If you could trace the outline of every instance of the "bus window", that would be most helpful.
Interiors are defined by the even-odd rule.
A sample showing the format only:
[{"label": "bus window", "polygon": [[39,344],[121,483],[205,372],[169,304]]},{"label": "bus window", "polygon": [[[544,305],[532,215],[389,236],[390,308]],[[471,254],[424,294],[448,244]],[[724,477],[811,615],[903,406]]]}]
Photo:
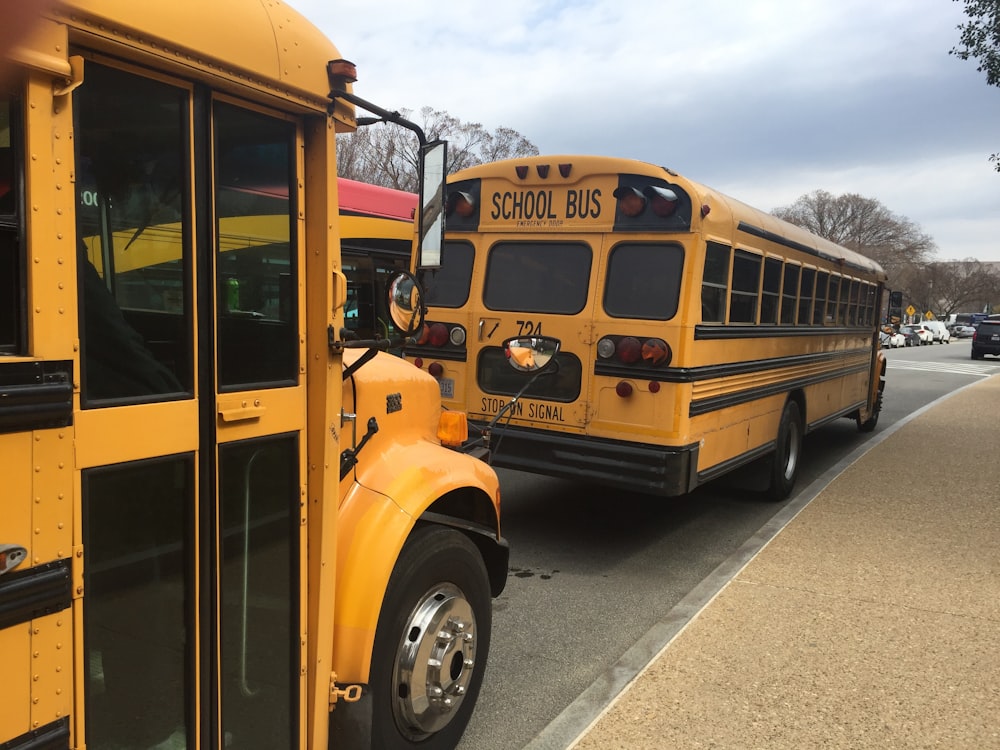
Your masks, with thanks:
[{"label": "bus window", "polygon": [[823,325],[824,323],[829,281],[829,272],[818,272],[816,275],[816,283],[814,299],[813,316],[813,325]]},{"label": "bus window", "polygon": [[811,268],[803,268],[801,274],[801,282],[799,298],[799,309],[797,323],[799,325],[810,325],[812,320],[812,312],[815,289],[815,270]]},{"label": "bus window", "polygon": [[483,294],[484,305],[491,310],[542,312],[571,315],[580,312],[586,304],[591,264],[591,251],[588,246],[578,243],[553,242],[539,243],[499,243],[491,249],[487,266]]},{"label": "bus window", "polygon": [[725,322],[726,317],[726,296],[729,278],[730,250],[728,246],[711,241],[707,243],[702,285],[702,322]]},{"label": "bus window", "polygon": [[455,308],[462,307],[468,299],[470,291],[475,253],[473,246],[466,242],[447,241],[442,248],[442,263],[440,267],[428,269],[421,269],[419,278],[422,286],[426,291],[426,303],[445,308]]},{"label": "bus window", "polygon": [[629,243],[616,246],[609,255],[607,277],[604,295],[604,308],[609,316],[624,318],[646,318],[656,320],[669,320],[676,314],[679,298],[684,256],[683,248],[675,244],[650,244]]},{"label": "bus window", "polygon": [[[186,712],[193,695],[185,689],[187,667],[191,662],[194,639],[183,614],[194,605],[186,582],[191,575],[193,520],[188,513],[194,498],[194,459],[190,454],[82,471],[83,537],[88,562],[83,579],[88,601],[84,611],[87,732],[89,747],[150,747],[177,732],[179,740],[185,736]],[[137,503],[136,492],[142,487],[142,499]]]},{"label": "bus window", "polygon": [[192,328],[190,315],[189,238],[185,236],[184,144],[187,94],[178,88],[96,64],[88,64],[87,85],[73,92],[77,115],[76,145],[79,168],[77,184],[77,228],[82,318],[82,397],[87,406],[110,399],[132,401],[192,390]]},{"label": "bus window", "polygon": [[219,102],[215,114],[217,187],[217,291],[219,322],[219,384],[224,389],[254,384],[265,385],[286,384],[297,380],[298,360],[296,307],[292,302],[297,280],[291,201],[293,191],[295,127],[290,123]]},{"label": "bus window", "polygon": [[734,323],[756,323],[758,297],[761,269],[761,257],[744,251],[737,250],[734,256],[732,288],[730,296],[730,315],[729,322]]},{"label": "bus window", "polygon": [[830,324],[838,324],[838,303],[842,278],[835,274],[831,274],[829,281],[829,287],[827,309],[825,323]]},{"label": "bus window", "polygon": [[20,244],[20,204],[19,195],[20,173],[20,155],[15,153],[15,147],[20,141],[15,132],[20,114],[20,109],[16,101],[8,97],[0,97],[0,354],[14,354],[23,353],[23,286]]},{"label": "bus window", "polygon": [[761,309],[761,316],[760,323],[765,324],[774,324],[778,322],[778,315],[782,277],[782,262],[774,258],[766,258],[764,262],[764,270],[762,286]]},{"label": "bus window", "polygon": [[781,317],[780,321],[782,325],[794,325],[796,320],[798,285],[799,281],[800,267],[794,264],[786,263],[784,266],[784,276],[782,290],[782,294]]}]

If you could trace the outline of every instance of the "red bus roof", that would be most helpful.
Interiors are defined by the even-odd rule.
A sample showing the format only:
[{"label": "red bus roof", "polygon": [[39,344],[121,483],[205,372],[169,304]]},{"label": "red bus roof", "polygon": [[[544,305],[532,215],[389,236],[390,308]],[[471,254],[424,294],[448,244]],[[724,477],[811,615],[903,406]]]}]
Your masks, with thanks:
[{"label": "red bus roof", "polygon": [[340,213],[372,216],[410,222],[414,220],[418,197],[413,193],[374,185],[344,178],[338,178],[339,204]]}]

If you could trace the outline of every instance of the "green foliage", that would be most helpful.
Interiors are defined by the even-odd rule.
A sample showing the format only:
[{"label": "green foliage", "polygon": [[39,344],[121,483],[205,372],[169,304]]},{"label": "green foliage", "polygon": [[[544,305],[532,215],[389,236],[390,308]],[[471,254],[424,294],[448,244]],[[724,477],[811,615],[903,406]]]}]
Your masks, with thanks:
[{"label": "green foliage", "polygon": [[[949,53],[963,60],[974,59],[978,61],[977,71],[985,73],[988,85],[1000,87],[1000,0],[954,0],[964,2],[964,14],[970,19],[968,23],[961,24],[957,27],[960,32],[960,44],[952,48]],[[992,154],[989,160],[994,163],[996,171],[1000,172],[1000,154]]]}]

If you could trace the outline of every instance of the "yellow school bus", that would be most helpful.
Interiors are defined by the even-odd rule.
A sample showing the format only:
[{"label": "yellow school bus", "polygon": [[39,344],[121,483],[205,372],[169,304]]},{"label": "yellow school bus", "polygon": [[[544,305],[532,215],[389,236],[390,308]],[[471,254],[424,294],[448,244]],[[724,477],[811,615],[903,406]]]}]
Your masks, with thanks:
[{"label": "yellow school bus", "polygon": [[387,314],[384,291],[387,284],[400,270],[409,271],[415,232],[414,225],[418,196],[413,193],[343,178],[338,178],[338,189],[341,230],[342,265],[348,282],[348,299],[345,305],[345,322],[347,329],[360,338],[389,337],[393,333],[391,317]]},{"label": "yellow school bus", "polygon": [[473,424],[489,423],[527,377],[502,364],[508,355],[501,343],[510,336],[549,335],[563,341],[557,368],[536,380],[505,418],[511,423],[493,457],[494,465],[599,483],[666,496],[685,493],[714,477],[770,453],[770,495],[787,497],[794,483],[804,434],[840,417],[854,418],[862,430],[873,430],[880,410],[885,368],[876,329],[886,275],[875,262],[659,166],[625,159],[570,155],[515,159],[471,168],[450,176],[447,187],[446,238],[439,265],[420,271],[429,306],[420,346],[407,349],[408,357],[438,379],[445,407],[467,410]]},{"label": "yellow school bus", "polygon": [[[456,745],[476,702],[490,644],[491,601],[506,581],[508,552],[500,533],[498,480],[488,465],[441,445],[439,387],[432,377],[365,341],[348,341],[344,317],[347,286],[341,262],[335,134],[354,130],[356,108],[373,106],[352,92],[357,71],[315,27],[281,1],[56,0],[2,56],[0,80],[0,574],[1,747],[8,748],[450,748]],[[403,335],[416,330],[421,314],[419,289],[405,273],[393,280],[389,308]]]}]

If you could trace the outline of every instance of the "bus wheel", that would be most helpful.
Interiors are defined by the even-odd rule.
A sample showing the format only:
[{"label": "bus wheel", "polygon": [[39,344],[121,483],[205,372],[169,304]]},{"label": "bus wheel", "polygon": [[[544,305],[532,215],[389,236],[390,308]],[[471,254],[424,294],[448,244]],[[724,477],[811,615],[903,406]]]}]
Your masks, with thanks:
[{"label": "bus wheel", "polygon": [[869,433],[873,431],[877,425],[882,405],[883,395],[881,388],[877,395],[875,408],[870,417],[862,422],[860,410],[855,414],[855,418],[858,430],[863,433]]},{"label": "bus wheel", "polygon": [[491,636],[491,598],[488,574],[477,547],[463,533],[435,525],[416,530],[403,547],[389,582],[376,633],[370,685],[372,696],[371,748],[420,748],[424,750],[452,748],[457,744],[471,716],[483,678]]},{"label": "bus wheel", "polygon": [[794,486],[798,473],[803,434],[799,405],[795,400],[789,399],[785,405],[779,425],[774,452],[771,461],[769,484],[766,493],[769,499],[777,501],[783,500],[789,496]]}]

